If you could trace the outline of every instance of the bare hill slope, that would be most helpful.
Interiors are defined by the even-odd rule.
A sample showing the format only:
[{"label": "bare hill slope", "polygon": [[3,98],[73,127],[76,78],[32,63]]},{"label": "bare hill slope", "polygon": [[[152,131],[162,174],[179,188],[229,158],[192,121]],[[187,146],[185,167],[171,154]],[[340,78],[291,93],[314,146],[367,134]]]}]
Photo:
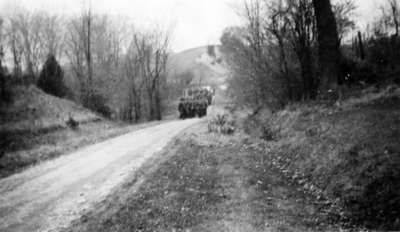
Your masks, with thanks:
[{"label": "bare hill slope", "polygon": [[52,96],[45,93],[35,86],[24,87],[26,86],[17,86],[12,88],[13,101],[9,104],[1,103],[0,108],[0,132],[10,131],[32,131],[40,129],[56,127],[64,127],[66,122],[70,116],[77,121],[82,122],[91,121],[100,119],[99,116],[87,109],[71,101]]},{"label": "bare hill slope", "polygon": [[179,53],[171,54],[168,64],[169,77],[168,80],[173,81],[178,78],[180,74],[190,72],[195,76],[190,84],[204,84],[213,85],[217,86],[225,82],[225,79],[227,75],[227,69],[225,64],[221,53],[218,46],[215,46],[215,56],[210,56],[207,52],[207,45],[202,47],[194,48]]}]

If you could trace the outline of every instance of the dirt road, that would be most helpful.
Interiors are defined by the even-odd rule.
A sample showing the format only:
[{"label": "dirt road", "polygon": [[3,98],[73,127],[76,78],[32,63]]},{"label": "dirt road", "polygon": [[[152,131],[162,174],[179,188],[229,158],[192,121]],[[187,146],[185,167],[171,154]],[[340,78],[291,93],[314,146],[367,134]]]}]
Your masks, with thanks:
[{"label": "dirt road", "polygon": [[67,226],[70,221],[76,218],[95,203],[103,199],[119,184],[123,182],[124,178],[136,170],[147,160],[163,148],[174,137],[186,128],[197,123],[199,119],[193,119],[182,121],[174,121],[143,129],[88,147],[73,153],[31,168],[19,174],[0,180],[0,231],[55,231],[59,228]]},{"label": "dirt road", "polygon": [[298,184],[285,177],[282,172],[272,166],[269,152],[262,152],[253,138],[239,131],[232,135],[222,135],[215,133],[208,133],[207,122],[200,122],[185,131],[185,135],[165,149],[160,156],[155,156],[151,168],[146,168],[145,179],[138,187],[136,181],[128,182],[111,194],[105,200],[98,204],[80,218],[74,221],[62,232],[126,232],[131,231],[162,232],[171,231],[200,232],[223,231],[258,232],[277,231],[323,231],[328,232],[341,231],[339,226],[331,215],[327,213],[324,200],[319,200],[308,193]]}]

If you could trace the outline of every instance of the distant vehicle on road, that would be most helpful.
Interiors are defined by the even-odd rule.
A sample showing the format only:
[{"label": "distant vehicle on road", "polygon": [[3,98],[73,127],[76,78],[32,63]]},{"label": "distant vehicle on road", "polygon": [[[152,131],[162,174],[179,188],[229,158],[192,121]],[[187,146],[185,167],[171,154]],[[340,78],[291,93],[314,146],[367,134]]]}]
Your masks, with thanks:
[{"label": "distant vehicle on road", "polygon": [[200,87],[191,87],[183,90],[183,95],[180,99],[178,107],[179,114],[181,119],[197,117],[203,117],[207,115],[207,110],[208,106],[212,104],[214,94],[214,90],[209,86],[204,86]]}]

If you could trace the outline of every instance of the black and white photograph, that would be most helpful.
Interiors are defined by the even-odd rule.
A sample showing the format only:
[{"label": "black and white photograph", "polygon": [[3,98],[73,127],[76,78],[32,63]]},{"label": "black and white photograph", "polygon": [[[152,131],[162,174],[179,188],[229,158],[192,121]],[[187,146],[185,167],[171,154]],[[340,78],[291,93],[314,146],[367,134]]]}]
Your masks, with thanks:
[{"label": "black and white photograph", "polygon": [[0,0],[0,232],[367,232],[400,231],[400,0]]}]

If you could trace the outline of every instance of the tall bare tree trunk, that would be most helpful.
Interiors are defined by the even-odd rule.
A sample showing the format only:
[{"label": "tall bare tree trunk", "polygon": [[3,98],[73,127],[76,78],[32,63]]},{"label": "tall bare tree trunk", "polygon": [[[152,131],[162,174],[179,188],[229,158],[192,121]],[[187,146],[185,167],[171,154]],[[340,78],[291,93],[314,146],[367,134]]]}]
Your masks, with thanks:
[{"label": "tall bare tree trunk", "polygon": [[[5,84],[5,76],[3,72],[2,61],[4,55],[3,51],[3,47],[0,43],[0,91],[1,91],[0,95],[1,99],[0,100],[3,100],[5,96],[6,89]],[[1,18],[0,20],[0,30],[1,28]],[[1,30],[0,32],[1,33]],[[1,37],[1,34],[0,35]],[[1,40],[0,41],[1,43]]]},{"label": "tall bare tree trunk", "polygon": [[136,123],[140,121],[141,117],[141,94],[138,94],[137,99],[136,97],[134,105],[135,109],[134,107],[135,115],[135,121]]},{"label": "tall bare tree trunk", "polygon": [[92,67],[92,63],[91,44],[91,19],[92,19],[90,6],[89,8],[87,18],[87,47],[86,56],[88,72],[88,87],[91,88],[92,82],[92,71],[93,73]]},{"label": "tall bare tree trunk", "polygon": [[301,69],[301,74],[303,85],[303,93],[304,91],[303,98],[305,100],[309,100],[314,98],[315,97],[314,90],[314,79],[312,65],[312,56],[310,48],[307,46],[305,46],[301,48],[301,52],[298,53]]},{"label": "tall bare tree trunk", "polygon": [[11,47],[13,56],[13,74],[14,78],[20,81],[21,79],[22,73],[20,61],[20,58],[19,58],[16,46],[16,43],[14,39],[13,39],[11,43]]},{"label": "tall bare tree trunk", "polygon": [[339,74],[339,67],[341,56],[339,48],[340,44],[339,42],[337,29],[335,17],[333,13],[331,5],[330,0],[313,0],[313,3],[316,16],[318,34],[319,50],[320,78],[320,94],[322,98],[336,98],[337,89]]},{"label": "tall bare tree trunk", "polygon": [[[3,20],[1,16],[0,19],[0,102],[10,100],[8,94],[7,94],[6,79],[6,73],[4,68],[3,67],[3,61],[5,54],[3,44],[5,41],[4,35],[3,32]],[[2,155],[0,151],[0,153],[0,158]]]},{"label": "tall bare tree trunk", "polygon": [[365,54],[363,42],[362,37],[362,35],[360,31],[358,31],[358,41],[359,53],[361,60],[364,60],[365,58]]},{"label": "tall bare tree trunk", "polygon": [[147,90],[148,98],[148,103],[149,113],[148,120],[151,121],[155,119],[155,118],[154,114],[155,116],[154,104],[153,91],[151,90]]},{"label": "tall bare tree trunk", "polygon": [[[132,100],[133,102],[129,104],[133,104],[134,115],[135,116],[131,118],[134,118],[135,123],[139,122],[139,121],[141,118],[141,90],[136,87],[137,86],[132,86],[132,95],[133,99]],[[131,113],[132,115],[132,112]]]},{"label": "tall bare tree trunk", "polygon": [[288,96],[291,101],[295,99],[294,88],[294,84],[289,75],[289,71],[288,64],[286,56],[285,46],[283,40],[283,39],[281,36],[277,35],[276,37],[278,41],[279,50],[280,68],[281,72],[285,79],[287,84],[286,89]]},{"label": "tall bare tree trunk", "polygon": [[156,120],[162,120],[162,109],[161,100],[160,85],[159,81],[160,82],[159,78],[158,78],[155,80],[159,83],[156,84],[155,97],[154,96],[155,117]]}]

